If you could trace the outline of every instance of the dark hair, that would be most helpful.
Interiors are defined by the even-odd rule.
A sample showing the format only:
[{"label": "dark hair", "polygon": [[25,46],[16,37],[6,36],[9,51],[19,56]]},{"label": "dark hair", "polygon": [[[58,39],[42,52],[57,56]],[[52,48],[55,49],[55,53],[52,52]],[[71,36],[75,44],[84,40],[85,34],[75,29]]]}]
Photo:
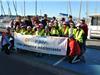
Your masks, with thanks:
[{"label": "dark hair", "polygon": [[47,14],[44,14],[44,17],[47,17]]},{"label": "dark hair", "polygon": [[62,18],[61,21],[65,21],[65,18]]},{"label": "dark hair", "polygon": [[81,19],[82,22],[85,22],[85,19]]},{"label": "dark hair", "polygon": [[69,15],[69,18],[72,18],[72,15]]},{"label": "dark hair", "polygon": [[53,17],[54,21],[56,18],[54,15]]}]

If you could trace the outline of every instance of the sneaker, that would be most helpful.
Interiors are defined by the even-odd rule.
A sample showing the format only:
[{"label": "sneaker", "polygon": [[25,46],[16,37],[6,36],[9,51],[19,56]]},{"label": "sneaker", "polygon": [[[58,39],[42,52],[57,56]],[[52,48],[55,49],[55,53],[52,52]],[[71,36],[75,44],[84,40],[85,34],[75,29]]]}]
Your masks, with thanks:
[{"label": "sneaker", "polygon": [[72,63],[76,63],[80,61],[80,58],[77,56],[75,56],[72,61]]}]

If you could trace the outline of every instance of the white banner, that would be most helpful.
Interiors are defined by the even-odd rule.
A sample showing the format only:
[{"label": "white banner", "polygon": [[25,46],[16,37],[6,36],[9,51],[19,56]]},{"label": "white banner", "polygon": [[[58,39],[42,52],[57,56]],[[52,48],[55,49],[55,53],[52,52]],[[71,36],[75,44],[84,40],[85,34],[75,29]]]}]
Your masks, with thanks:
[{"label": "white banner", "polygon": [[44,53],[58,55],[66,55],[67,47],[67,39],[69,38],[64,37],[60,37],[46,36],[40,37],[42,36],[28,35],[22,35],[19,33],[14,33],[15,40],[15,44],[16,48],[20,48],[21,49],[35,52]]}]

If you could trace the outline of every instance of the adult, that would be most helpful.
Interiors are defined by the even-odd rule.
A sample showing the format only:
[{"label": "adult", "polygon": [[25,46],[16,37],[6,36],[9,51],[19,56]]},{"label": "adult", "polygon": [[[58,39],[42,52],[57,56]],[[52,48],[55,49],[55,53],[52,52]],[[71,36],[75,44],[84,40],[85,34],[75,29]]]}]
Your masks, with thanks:
[{"label": "adult", "polygon": [[11,40],[13,40],[13,38],[10,31],[10,27],[8,27],[7,30],[7,32],[3,32],[2,34],[1,43],[2,51],[6,51],[5,52],[8,56],[10,54],[10,50],[12,46]]},{"label": "adult", "polygon": [[84,50],[83,50],[82,46],[83,48],[83,42],[84,32],[80,25],[80,24],[79,22],[76,26],[77,28],[75,36],[76,41],[79,43],[81,50],[81,55],[82,55]]},{"label": "adult", "polygon": [[35,35],[40,36],[44,36],[45,35],[45,31],[43,27],[43,25],[44,24],[40,23],[37,28],[37,32],[36,30]]},{"label": "adult", "polygon": [[71,22],[72,23],[75,25],[74,20],[73,22],[73,17],[70,15],[69,15],[67,23],[67,24],[69,27]]},{"label": "adult", "polygon": [[83,39],[83,49],[85,52],[86,48],[86,42],[88,34],[88,27],[86,23],[85,24],[85,19],[83,19],[80,21],[81,25],[80,23],[81,30],[82,28],[84,32]]},{"label": "adult", "polygon": [[21,16],[17,16],[15,22],[15,30],[16,28],[16,27],[21,25]]},{"label": "adult", "polygon": [[25,21],[25,23],[27,26],[31,26],[32,27],[33,26],[32,23],[30,15],[29,17],[28,15]]},{"label": "adult", "polygon": [[47,24],[48,19],[47,14],[44,14],[44,20],[43,18],[42,22],[44,29]]},{"label": "adult", "polygon": [[63,22],[63,24],[61,30],[61,36],[66,37],[68,37],[69,26],[67,26],[66,22]]},{"label": "adult", "polygon": [[27,35],[32,35],[33,34],[31,26],[27,26],[27,29],[25,33]]}]

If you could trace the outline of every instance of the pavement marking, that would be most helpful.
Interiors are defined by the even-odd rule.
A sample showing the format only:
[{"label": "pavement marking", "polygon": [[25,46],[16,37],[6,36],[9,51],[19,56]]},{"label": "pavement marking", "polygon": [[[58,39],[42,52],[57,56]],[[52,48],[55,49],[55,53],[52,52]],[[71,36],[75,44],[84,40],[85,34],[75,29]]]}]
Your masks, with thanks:
[{"label": "pavement marking", "polygon": [[60,60],[53,64],[53,66],[56,66],[63,61],[66,57],[61,58]]}]

